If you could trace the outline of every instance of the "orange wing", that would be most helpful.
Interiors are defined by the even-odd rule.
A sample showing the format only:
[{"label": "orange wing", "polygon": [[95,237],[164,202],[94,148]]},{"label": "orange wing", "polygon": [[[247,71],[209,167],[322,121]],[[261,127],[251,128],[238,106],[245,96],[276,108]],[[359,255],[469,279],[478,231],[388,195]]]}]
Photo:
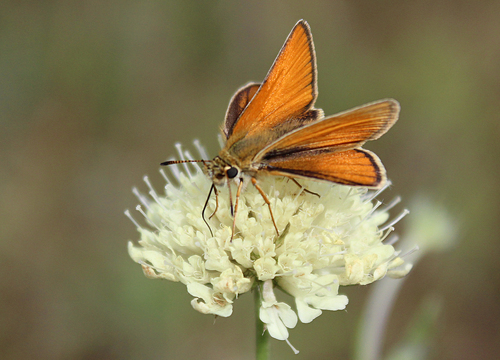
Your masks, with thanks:
[{"label": "orange wing", "polygon": [[355,108],[301,127],[283,136],[259,152],[254,159],[254,164],[263,161],[268,161],[275,158],[286,157],[306,151],[317,150],[328,150],[328,152],[342,151],[361,147],[366,141],[378,139],[397,121],[400,108],[399,103],[391,98]]},{"label": "orange wing", "polygon": [[223,127],[223,132],[227,139],[231,132],[237,120],[250,101],[251,101],[255,94],[258,90],[261,84],[255,83],[249,83],[241,88],[236,92],[231,100],[228,108],[226,114],[225,121]]},{"label": "orange wing", "polygon": [[233,127],[229,127],[226,148],[230,148],[233,144],[244,137],[259,136],[264,132],[272,129],[292,118],[299,118],[304,113],[311,109],[317,97],[316,74],[316,61],[311,32],[308,23],[302,20],[295,25],[261,86],[253,98],[236,121]]},{"label": "orange wing", "polygon": [[276,158],[262,165],[261,170],[268,172],[270,174],[297,178],[301,178],[321,180],[352,186],[361,186],[373,188],[379,188],[386,180],[385,170],[379,158],[373,153],[367,150],[361,149],[354,149],[340,152],[316,151],[311,151],[302,153],[284,158]]}]

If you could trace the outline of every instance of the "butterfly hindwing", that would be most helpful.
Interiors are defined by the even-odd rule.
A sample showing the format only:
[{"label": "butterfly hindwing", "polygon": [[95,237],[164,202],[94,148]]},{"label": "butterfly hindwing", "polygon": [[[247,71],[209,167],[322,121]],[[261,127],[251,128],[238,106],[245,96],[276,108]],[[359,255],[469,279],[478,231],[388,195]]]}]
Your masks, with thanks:
[{"label": "butterfly hindwing", "polygon": [[353,186],[361,186],[373,188],[379,187],[386,180],[385,170],[379,158],[373,153],[364,149],[355,149],[339,152],[330,152],[327,150],[308,151],[271,160],[262,165],[261,170],[273,175],[278,175],[296,178],[315,179]]},{"label": "butterfly hindwing", "polygon": [[249,83],[238,90],[235,94],[231,100],[226,113],[225,120],[223,127],[223,132],[227,139],[231,132],[237,120],[248,104],[254,96],[258,90],[261,84],[255,83]]}]

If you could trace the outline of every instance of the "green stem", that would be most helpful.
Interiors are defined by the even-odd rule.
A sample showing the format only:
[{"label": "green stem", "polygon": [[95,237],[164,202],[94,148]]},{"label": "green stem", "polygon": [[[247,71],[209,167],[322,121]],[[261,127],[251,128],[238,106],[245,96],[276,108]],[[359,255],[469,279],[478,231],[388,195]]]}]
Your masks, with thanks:
[{"label": "green stem", "polygon": [[262,300],[260,288],[257,286],[254,290],[255,313],[256,323],[256,360],[268,360],[270,357],[270,344],[269,340],[270,338],[269,334],[264,328],[264,323],[260,320],[259,315]]}]

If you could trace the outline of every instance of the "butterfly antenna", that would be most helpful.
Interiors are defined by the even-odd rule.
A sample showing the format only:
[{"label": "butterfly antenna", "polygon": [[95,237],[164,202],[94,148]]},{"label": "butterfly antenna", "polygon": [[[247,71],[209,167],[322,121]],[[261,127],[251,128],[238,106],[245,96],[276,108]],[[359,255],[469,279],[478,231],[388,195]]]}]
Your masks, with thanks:
[{"label": "butterfly antenna", "polygon": [[171,161],[166,161],[161,163],[160,165],[165,166],[171,165],[174,164],[188,163],[197,162],[203,162],[205,165],[207,162],[211,162],[211,160],[169,160]]}]

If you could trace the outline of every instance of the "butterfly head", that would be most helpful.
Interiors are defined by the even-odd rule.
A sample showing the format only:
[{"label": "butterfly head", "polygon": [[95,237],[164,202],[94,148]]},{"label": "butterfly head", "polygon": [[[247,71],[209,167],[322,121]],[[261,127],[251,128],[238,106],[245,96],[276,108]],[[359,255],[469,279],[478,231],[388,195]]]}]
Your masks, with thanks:
[{"label": "butterfly head", "polygon": [[239,168],[228,163],[218,156],[210,162],[206,162],[204,168],[206,174],[212,181],[215,185],[219,186],[223,185],[240,174],[240,170]]}]

